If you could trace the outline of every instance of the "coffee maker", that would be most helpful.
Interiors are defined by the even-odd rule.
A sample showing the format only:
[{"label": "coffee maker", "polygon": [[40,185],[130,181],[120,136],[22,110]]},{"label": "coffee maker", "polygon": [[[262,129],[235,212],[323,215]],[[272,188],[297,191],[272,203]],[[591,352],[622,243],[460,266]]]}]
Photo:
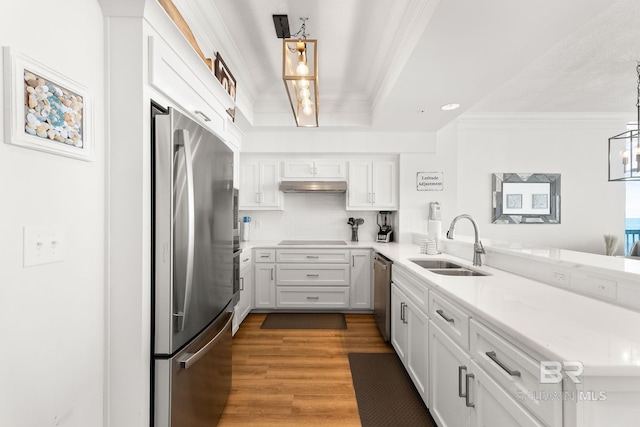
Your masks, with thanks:
[{"label": "coffee maker", "polygon": [[380,211],[377,216],[377,223],[379,227],[379,231],[377,235],[377,242],[382,242],[387,243],[392,241],[392,211]]}]

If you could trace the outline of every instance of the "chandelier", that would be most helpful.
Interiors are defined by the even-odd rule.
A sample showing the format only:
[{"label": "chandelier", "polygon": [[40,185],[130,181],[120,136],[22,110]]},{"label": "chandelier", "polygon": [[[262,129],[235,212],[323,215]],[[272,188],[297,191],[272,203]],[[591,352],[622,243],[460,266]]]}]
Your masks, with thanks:
[{"label": "chandelier", "polygon": [[283,62],[282,75],[297,127],[318,127],[319,98],[318,85],[317,40],[307,39],[306,26],[307,18],[299,18],[303,21],[300,30],[289,38],[283,38]]},{"label": "chandelier", "polygon": [[640,62],[637,63],[636,72],[638,77],[637,90],[637,100],[636,104],[637,112],[637,122],[632,122],[627,124],[627,131],[615,136],[609,138],[609,177],[608,181],[633,181],[640,180],[640,148],[639,144],[640,124]]}]

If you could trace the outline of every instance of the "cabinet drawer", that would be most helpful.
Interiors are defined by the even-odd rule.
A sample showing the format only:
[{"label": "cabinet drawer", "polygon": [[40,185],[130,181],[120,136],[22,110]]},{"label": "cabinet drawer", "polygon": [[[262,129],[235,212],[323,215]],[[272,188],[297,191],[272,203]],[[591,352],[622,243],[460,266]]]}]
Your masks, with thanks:
[{"label": "cabinet drawer", "polygon": [[333,287],[329,288],[317,287],[277,287],[277,308],[315,308],[322,309],[349,308],[349,287]]},{"label": "cabinet drawer", "polygon": [[345,264],[339,264],[335,265],[329,264],[280,264],[276,266],[277,276],[276,284],[281,286],[349,286],[349,265]]},{"label": "cabinet drawer", "polygon": [[254,250],[254,259],[256,263],[267,263],[274,262],[275,258],[275,249],[258,249]]},{"label": "cabinet drawer", "polygon": [[470,317],[464,312],[433,291],[429,291],[429,316],[435,324],[436,324],[455,342],[466,351],[469,352],[469,321]]},{"label": "cabinet drawer", "polygon": [[349,250],[315,249],[294,249],[290,250],[286,249],[278,249],[276,256],[277,262],[287,262],[291,263],[295,262],[306,263],[349,263]]},{"label": "cabinet drawer", "polygon": [[428,290],[427,286],[416,279],[394,264],[392,267],[392,282],[397,284],[397,285],[413,302],[420,309],[426,314],[428,313]]},{"label": "cabinet drawer", "polygon": [[252,255],[252,251],[250,250],[243,250],[240,255],[240,268],[241,270],[248,266],[250,266],[253,258]]},{"label": "cabinet drawer", "polygon": [[562,384],[541,384],[540,377],[540,366],[539,362],[491,330],[476,321],[470,320],[470,338],[471,358],[494,380],[498,383],[514,398],[520,402],[536,416],[549,425],[562,425]]}]

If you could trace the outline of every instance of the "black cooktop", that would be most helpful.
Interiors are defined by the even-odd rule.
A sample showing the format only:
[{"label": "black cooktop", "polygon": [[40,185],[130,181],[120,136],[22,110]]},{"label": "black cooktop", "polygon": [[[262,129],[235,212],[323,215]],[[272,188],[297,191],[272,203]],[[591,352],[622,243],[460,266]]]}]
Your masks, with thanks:
[{"label": "black cooktop", "polygon": [[344,245],[348,244],[344,241],[332,240],[284,240],[280,242],[279,241],[278,245]]}]

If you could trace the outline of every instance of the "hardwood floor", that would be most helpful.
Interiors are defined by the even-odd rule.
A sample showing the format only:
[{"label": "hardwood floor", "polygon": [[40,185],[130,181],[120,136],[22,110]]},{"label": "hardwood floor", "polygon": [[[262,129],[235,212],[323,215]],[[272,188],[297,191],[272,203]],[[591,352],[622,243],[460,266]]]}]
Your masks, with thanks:
[{"label": "hardwood floor", "polygon": [[252,313],[247,317],[234,337],[233,346],[233,384],[227,404],[219,423],[219,427],[242,426],[290,426],[307,425],[338,426],[361,426],[347,354],[351,352],[393,352],[392,347],[383,341],[376,327],[372,315],[356,314],[346,314],[347,330],[262,330],[260,327],[266,315]]}]

